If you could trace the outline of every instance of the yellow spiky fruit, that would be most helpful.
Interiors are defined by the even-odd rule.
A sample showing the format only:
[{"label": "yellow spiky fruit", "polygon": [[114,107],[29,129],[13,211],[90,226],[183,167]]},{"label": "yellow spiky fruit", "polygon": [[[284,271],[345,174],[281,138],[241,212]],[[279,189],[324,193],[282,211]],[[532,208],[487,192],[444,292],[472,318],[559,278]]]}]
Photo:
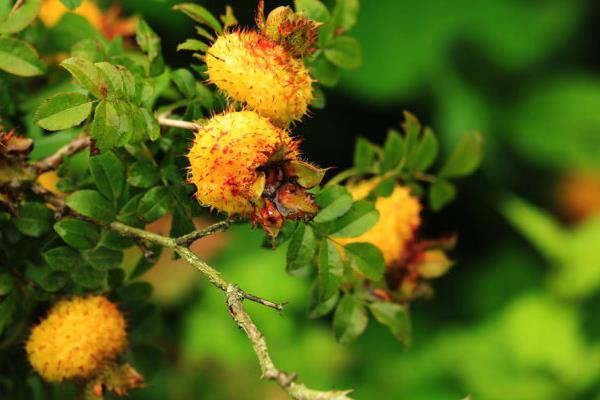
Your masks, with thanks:
[{"label": "yellow spiky fruit", "polygon": [[[339,240],[344,244],[356,242],[367,242],[373,244],[382,251],[386,267],[393,267],[403,262],[407,256],[407,246],[414,241],[416,231],[420,225],[421,221],[420,217],[421,205],[418,199],[412,196],[409,188],[397,185],[390,196],[377,198],[375,205],[380,214],[380,218],[374,227],[359,237]],[[348,187],[355,200],[363,199],[380,183],[374,179],[368,181],[364,181],[354,186]]]},{"label": "yellow spiky fruit", "polygon": [[290,137],[288,132],[275,126],[267,119],[252,111],[241,111],[239,112],[228,112],[215,116],[202,125],[196,136],[188,157],[190,164],[190,180],[197,188],[196,197],[200,203],[231,215],[237,214],[248,216],[254,209],[254,205],[261,197],[265,183],[265,175],[260,170],[275,153],[285,148],[287,158],[296,158],[298,154],[296,141]]},{"label": "yellow spiky fruit", "polygon": [[116,306],[103,296],[91,296],[89,297],[77,297],[67,300],[61,300],[52,307],[44,320],[38,325],[34,327],[26,344],[26,351],[31,365],[46,381],[56,382],[76,378],[86,378],[91,376],[105,364],[111,361],[127,347],[125,324],[123,316]]},{"label": "yellow spiky fruit", "polygon": [[249,108],[270,119],[280,126],[287,126],[290,122],[300,120],[307,111],[307,108],[313,97],[312,90],[312,80],[302,60],[293,56],[280,44],[258,32],[252,31],[239,31],[224,34],[218,37],[206,53],[207,73],[211,81],[231,99],[243,103]]}]

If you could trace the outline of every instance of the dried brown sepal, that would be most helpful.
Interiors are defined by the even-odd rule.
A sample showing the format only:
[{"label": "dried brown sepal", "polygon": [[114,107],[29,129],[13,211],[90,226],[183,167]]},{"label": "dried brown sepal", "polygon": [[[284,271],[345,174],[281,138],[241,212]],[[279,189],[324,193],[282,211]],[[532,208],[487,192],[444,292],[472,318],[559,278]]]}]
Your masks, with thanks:
[{"label": "dried brown sepal", "polygon": [[86,386],[86,398],[95,400],[102,399],[107,392],[112,392],[119,396],[125,396],[129,390],[145,387],[144,379],[141,374],[128,363],[120,365],[115,363],[109,363],[104,366],[92,380],[90,380]]},{"label": "dried brown sepal", "polygon": [[310,54],[316,50],[319,29],[321,24],[307,18],[301,13],[295,12],[288,6],[280,6],[271,11],[267,17],[263,25],[257,22],[259,28],[265,36],[280,44],[295,57],[301,57],[305,55]]}]

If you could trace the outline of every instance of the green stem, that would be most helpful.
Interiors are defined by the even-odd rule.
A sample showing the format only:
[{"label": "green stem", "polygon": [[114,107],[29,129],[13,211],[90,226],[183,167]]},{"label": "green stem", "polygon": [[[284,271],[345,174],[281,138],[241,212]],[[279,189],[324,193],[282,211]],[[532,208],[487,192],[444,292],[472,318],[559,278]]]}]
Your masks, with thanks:
[{"label": "green stem", "polygon": [[351,177],[355,175],[357,175],[358,171],[354,168],[350,168],[340,172],[328,181],[325,186],[329,187],[340,183],[346,179]]}]

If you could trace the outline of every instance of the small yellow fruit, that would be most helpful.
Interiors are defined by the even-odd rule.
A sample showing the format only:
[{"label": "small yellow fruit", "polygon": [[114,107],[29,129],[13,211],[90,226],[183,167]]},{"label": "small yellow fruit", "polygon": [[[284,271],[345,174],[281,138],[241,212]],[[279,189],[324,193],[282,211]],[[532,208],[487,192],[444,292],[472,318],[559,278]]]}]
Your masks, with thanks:
[{"label": "small yellow fruit", "polygon": [[89,297],[76,297],[72,299],[59,301],[51,308],[46,318],[34,328],[26,344],[26,349],[29,360],[34,369],[47,381],[59,382],[66,379],[90,377],[107,362],[111,361],[126,348],[127,343],[126,338],[125,321],[117,306],[102,296],[91,296]]},{"label": "small yellow fruit", "polygon": [[312,80],[301,59],[291,56],[282,45],[255,31],[227,33],[218,37],[206,53],[207,72],[210,80],[229,97],[236,101],[244,103],[249,108],[270,119],[279,126],[286,126],[291,122],[301,119],[313,97],[312,90]]},{"label": "small yellow fruit", "polygon": [[261,197],[265,184],[265,174],[258,169],[264,167],[268,160],[283,147],[288,153],[286,157],[297,158],[297,143],[289,135],[287,131],[276,127],[267,119],[252,111],[242,111],[240,112],[228,112],[215,116],[206,122],[197,133],[192,147],[188,155],[190,164],[191,180],[197,187],[196,197],[202,204],[230,214],[250,215],[254,209],[254,205]]},{"label": "small yellow fruit", "polygon": [[[421,222],[420,216],[421,206],[417,198],[411,196],[410,191],[407,187],[397,185],[390,196],[377,198],[375,205],[380,214],[380,218],[374,227],[359,237],[340,240],[343,244],[358,242],[367,242],[373,244],[382,251],[386,267],[392,267],[402,263],[407,257],[407,247],[415,238],[415,233]],[[358,200],[367,197],[371,190],[375,188],[379,182],[375,180],[368,180],[349,188],[354,199]]]}]

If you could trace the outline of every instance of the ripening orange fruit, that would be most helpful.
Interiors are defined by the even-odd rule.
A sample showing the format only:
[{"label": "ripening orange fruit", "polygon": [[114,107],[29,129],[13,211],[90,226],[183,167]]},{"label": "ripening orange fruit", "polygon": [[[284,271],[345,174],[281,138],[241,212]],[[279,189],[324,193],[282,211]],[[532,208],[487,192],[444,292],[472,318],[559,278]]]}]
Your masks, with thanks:
[{"label": "ripening orange fruit", "polygon": [[289,135],[288,131],[275,126],[266,118],[253,111],[237,111],[217,115],[205,122],[196,134],[194,142],[188,154],[190,169],[189,179],[197,188],[196,197],[201,204],[232,215],[250,216],[254,224],[261,225],[271,236],[276,236],[285,219],[300,219],[311,218],[318,210],[312,195],[305,190],[318,185],[325,171],[299,160],[298,142]]},{"label": "ripening orange fruit", "polygon": [[301,58],[294,57],[284,46],[260,32],[252,31],[237,31],[224,34],[218,37],[206,53],[207,74],[212,82],[231,99],[244,104],[248,108],[271,120],[279,126],[287,126],[290,122],[299,120],[306,114],[308,106],[313,98],[311,77]]},{"label": "ripening orange fruit", "polygon": [[91,376],[106,364],[114,360],[127,346],[125,323],[123,316],[116,306],[103,296],[90,296],[58,301],[50,310],[47,316],[38,325],[34,327],[26,344],[26,352],[31,365],[45,380],[53,382],[60,382],[67,379],[80,378],[87,378]]},{"label": "ripening orange fruit", "polygon": [[[379,219],[375,226],[361,236],[355,238],[338,240],[344,244],[356,242],[368,242],[379,248],[382,252],[386,267],[390,268],[402,264],[408,255],[407,248],[415,239],[415,234],[421,223],[420,213],[421,207],[419,200],[411,195],[409,188],[397,185],[391,195],[387,197],[378,197],[375,203],[376,208],[380,214]],[[349,188],[354,200],[364,199],[379,183],[376,179],[361,182]]]}]

